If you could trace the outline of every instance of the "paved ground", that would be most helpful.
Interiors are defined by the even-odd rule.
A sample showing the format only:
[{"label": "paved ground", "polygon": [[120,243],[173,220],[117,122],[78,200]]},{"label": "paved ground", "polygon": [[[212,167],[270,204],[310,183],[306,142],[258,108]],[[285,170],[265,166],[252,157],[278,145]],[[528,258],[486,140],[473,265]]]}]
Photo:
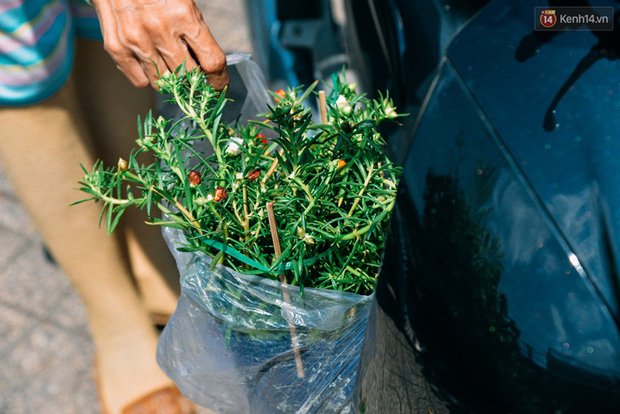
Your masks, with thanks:
[{"label": "paved ground", "polygon": [[[46,258],[43,242],[16,198],[0,169],[0,414],[87,414],[100,412],[92,372],[93,347],[82,302],[61,270]],[[211,29],[225,51],[250,52],[250,47],[242,0],[197,0]]]}]

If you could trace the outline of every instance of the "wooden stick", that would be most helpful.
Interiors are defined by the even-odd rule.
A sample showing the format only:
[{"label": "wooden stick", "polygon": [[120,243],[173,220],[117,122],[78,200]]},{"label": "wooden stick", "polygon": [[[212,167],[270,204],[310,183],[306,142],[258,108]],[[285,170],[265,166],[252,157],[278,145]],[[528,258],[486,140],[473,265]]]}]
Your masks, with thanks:
[{"label": "wooden stick", "polygon": [[[298,378],[304,378],[305,376],[304,370],[299,348],[299,343],[295,325],[289,321],[289,328],[291,335],[291,341],[295,357]],[[281,248],[278,235],[273,207],[273,202],[268,202],[266,205],[268,217],[274,248],[276,259],[281,255]],[[284,301],[288,306],[291,306],[290,297],[287,289],[285,286],[282,290]],[[285,275],[279,275],[280,281],[283,285],[287,284]]]},{"label": "wooden stick", "polygon": [[319,106],[322,124],[326,124],[328,123],[327,112],[327,107],[326,100],[325,91],[322,90],[318,92],[319,96]]}]

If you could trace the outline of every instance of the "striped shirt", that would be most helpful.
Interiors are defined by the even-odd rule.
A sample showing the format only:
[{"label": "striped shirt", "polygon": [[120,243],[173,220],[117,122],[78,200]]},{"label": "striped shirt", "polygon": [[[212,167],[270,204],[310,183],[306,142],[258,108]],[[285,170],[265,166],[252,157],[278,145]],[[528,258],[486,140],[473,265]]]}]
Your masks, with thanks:
[{"label": "striped shirt", "polygon": [[74,35],[95,39],[101,39],[101,34],[94,8],[81,0],[0,0],[0,106],[28,105],[42,101],[58,91],[66,82],[72,67],[74,51]]}]

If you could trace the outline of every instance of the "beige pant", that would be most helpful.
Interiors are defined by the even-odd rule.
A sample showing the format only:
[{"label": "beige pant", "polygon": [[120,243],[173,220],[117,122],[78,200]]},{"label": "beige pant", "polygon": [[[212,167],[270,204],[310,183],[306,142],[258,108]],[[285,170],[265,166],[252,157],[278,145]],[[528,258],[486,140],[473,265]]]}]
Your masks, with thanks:
[{"label": "beige pant", "polygon": [[56,95],[41,104],[22,108],[0,108],[0,161],[17,194],[30,214],[52,254],[71,280],[83,299],[87,309],[91,329],[97,350],[97,378],[103,399],[111,413],[119,412],[122,406],[146,392],[170,383],[157,366],[155,360],[156,334],[151,324],[153,314],[160,320],[174,311],[178,292],[178,275],[170,254],[161,238],[159,229],[144,224],[145,217],[135,214],[126,214],[122,228],[111,236],[98,227],[101,205],[90,202],[68,207],[74,201],[85,198],[86,194],[75,191],[82,174],[79,163],[90,169],[95,158],[102,158],[110,165],[115,165],[119,157],[127,158],[137,136],[137,114],[144,116],[150,106],[152,91],[135,89],[123,77],[105,53],[100,42],[80,40],[77,46],[75,67],[70,80]]}]

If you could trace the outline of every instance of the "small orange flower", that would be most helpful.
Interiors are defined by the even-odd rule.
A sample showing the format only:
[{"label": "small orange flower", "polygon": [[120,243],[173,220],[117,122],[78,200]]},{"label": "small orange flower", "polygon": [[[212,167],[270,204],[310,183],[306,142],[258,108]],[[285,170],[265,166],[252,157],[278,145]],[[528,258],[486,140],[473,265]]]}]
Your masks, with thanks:
[{"label": "small orange flower", "polygon": [[188,174],[188,176],[189,182],[192,187],[197,185],[200,184],[201,180],[201,175],[198,171],[194,170],[190,170]]},{"label": "small orange flower", "polygon": [[248,176],[248,180],[253,181],[259,178],[261,174],[261,171],[258,169],[254,169],[253,172],[252,170]]},{"label": "small orange flower", "polygon": [[279,89],[274,93],[280,97],[281,98],[276,97],[275,99],[277,103],[281,102],[284,97],[286,96],[286,92],[282,89]]},{"label": "small orange flower", "polygon": [[213,200],[216,202],[219,202],[227,198],[227,193],[225,189],[219,186],[215,188],[214,196]]},{"label": "small orange flower", "polygon": [[346,161],[345,161],[341,159],[339,159],[338,162],[338,169],[340,169],[347,165]]}]

